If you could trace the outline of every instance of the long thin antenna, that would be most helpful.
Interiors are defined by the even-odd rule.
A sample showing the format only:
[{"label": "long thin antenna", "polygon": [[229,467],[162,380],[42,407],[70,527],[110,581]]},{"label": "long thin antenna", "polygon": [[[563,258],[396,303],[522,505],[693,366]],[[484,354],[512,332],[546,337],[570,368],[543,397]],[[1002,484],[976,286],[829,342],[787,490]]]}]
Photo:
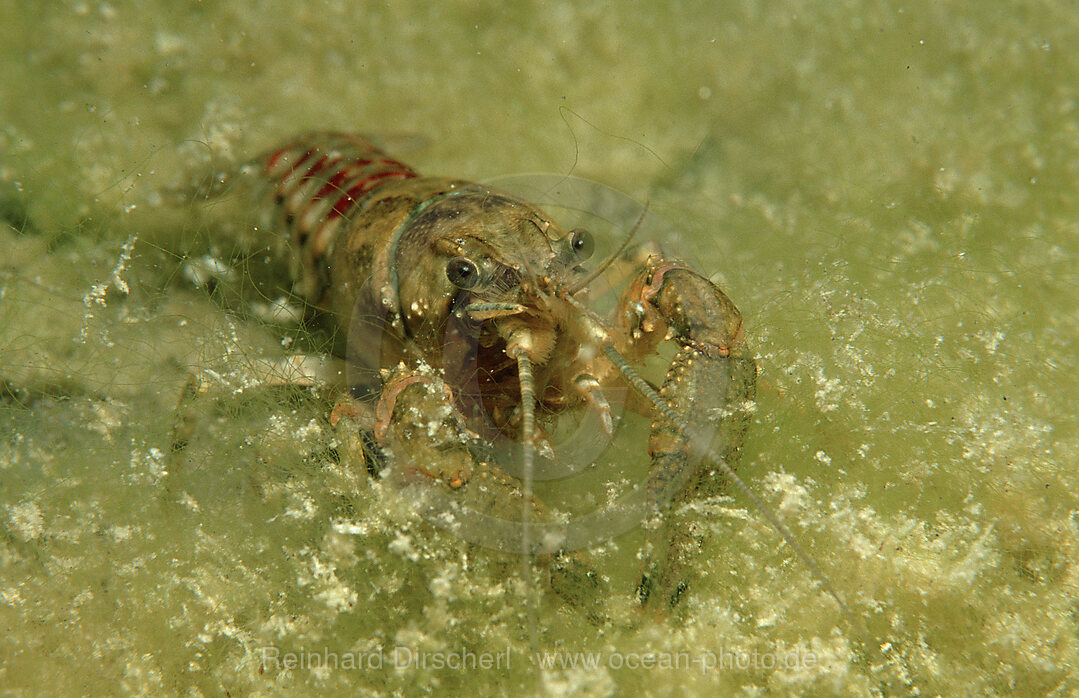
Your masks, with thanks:
[{"label": "long thin antenna", "polygon": [[628,246],[639,229],[650,207],[650,202],[646,202],[644,207],[640,215],[635,223],[624,237],[619,247],[601,263],[587,276],[576,284],[570,290],[570,294],[574,295],[594,281],[597,278],[621,255]]},{"label": "long thin antenna", "polygon": [[522,493],[523,497],[521,552],[522,576],[525,585],[526,607],[530,643],[533,650],[538,649],[538,638],[535,603],[533,598],[531,522],[531,516],[534,470],[534,399],[535,391],[532,370],[532,362],[525,351],[518,351],[517,359],[521,398],[522,420],[523,475]]},{"label": "long thin antenna", "polygon": [[[781,535],[787,543],[839,605],[844,614],[848,614],[848,609],[824,573],[813,558],[797,543],[789,529],[779,520],[777,516],[747,485],[714,450],[708,447],[706,452],[718,466],[725,476],[734,484]],[[621,354],[611,345],[605,345],[602,350],[631,384],[645,397],[673,424],[680,430],[688,441],[692,437],[689,427],[648,383],[636,373]]]}]

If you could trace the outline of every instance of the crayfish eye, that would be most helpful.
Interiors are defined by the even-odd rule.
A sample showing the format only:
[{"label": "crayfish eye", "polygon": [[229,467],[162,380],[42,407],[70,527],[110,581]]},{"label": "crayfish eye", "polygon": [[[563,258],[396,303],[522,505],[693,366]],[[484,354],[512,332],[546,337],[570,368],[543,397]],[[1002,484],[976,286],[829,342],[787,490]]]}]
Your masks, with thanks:
[{"label": "crayfish eye", "polygon": [[461,289],[470,289],[476,286],[479,281],[479,270],[476,264],[470,259],[463,257],[456,257],[448,262],[446,269],[447,277],[451,283]]},{"label": "crayfish eye", "polygon": [[579,259],[586,259],[590,257],[594,250],[594,241],[591,234],[587,231],[582,229],[576,229],[571,231],[569,245]]}]

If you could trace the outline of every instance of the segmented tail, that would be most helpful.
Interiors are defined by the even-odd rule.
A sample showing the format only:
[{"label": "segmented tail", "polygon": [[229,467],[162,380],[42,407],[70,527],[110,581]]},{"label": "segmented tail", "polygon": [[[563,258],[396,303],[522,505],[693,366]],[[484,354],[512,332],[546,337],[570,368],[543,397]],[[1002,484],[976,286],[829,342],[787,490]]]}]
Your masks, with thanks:
[{"label": "segmented tail", "polygon": [[316,267],[331,249],[343,226],[374,192],[387,183],[419,176],[412,168],[388,156],[363,137],[350,134],[326,133],[322,134],[308,134],[260,159],[260,165],[272,183],[271,194],[274,203],[272,227],[288,235],[290,246],[300,267]]}]

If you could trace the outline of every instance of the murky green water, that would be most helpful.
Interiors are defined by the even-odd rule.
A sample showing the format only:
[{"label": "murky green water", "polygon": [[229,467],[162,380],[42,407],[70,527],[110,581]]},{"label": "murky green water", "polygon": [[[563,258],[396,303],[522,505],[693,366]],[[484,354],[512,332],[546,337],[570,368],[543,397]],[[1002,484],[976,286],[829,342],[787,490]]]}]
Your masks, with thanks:
[{"label": "murky green water", "polygon": [[[1003,10],[970,3],[683,3],[651,7],[445,3],[429,8],[359,4],[10,2],[0,11],[0,200],[4,216],[0,297],[0,686],[14,694],[287,694],[324,692],[474,694],[716,694],[1068,694],[1076,690],[1079,552],[1076,508],[1079,160],[1078,26],[1066,2],[1013,3]],[[701,579],[672,618],[643,617],[631,608],[637,536],[595,552],[595,565],[609,580],[616,623],[600,629],[544,589],[537,614],[541,650],[598,653],[596,665],[540,671],[531,659],[516,560],[473,551],[399,508],[338,452],[323,402],[303,392],[273,391],[212,401],[183,471],[163,474],[177,399],[191,369],[241,381],[251,361],[285,354],[276,326],[231,313],[187,277],[181,252],[214,253],[207,241],[230,224],[170,203],[197,176],[309,127],[426,137],[402,157],[426,172],[481,178],[523,171],[574,172],[648,199],[741,307],[762,369],[758,407],[740,469],[826,569],[857,620],[847,620],[763,520],[738,498],[701,503],[681,515],[710,535],[695,563]],[[338,668],[284,667],[271,659],[291,652],[337,654]]]}]

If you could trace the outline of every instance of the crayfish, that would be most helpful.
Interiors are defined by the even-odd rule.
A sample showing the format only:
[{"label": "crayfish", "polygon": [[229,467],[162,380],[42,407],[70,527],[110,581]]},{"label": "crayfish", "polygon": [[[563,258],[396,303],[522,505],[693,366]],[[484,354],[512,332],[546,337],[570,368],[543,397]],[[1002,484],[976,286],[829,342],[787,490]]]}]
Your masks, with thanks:
[{"label": "crayfish", "polygon": [[[666,524],[674,503],[720,491],[729,480],[747,496],[823,581],[817,566],[794,542],[789,532],[731,469],[755,394],[756,364],[744,343],[740,311],[720,288],[683,261],[666,256],[654,242],[633,243],[632,229],[609,255],[593,261],[595,241],[587,229],[564,230],[536,205],[484,185],[454,179],[422,176],[360,136],[335,133],[307,134],[248,163],[240,173],[256,185],[264,213],[260,235],[288,261],[291,291],[333,323],[345,368],[346,409],[364,433],[374,473],[432,493],[420,506],[430,520],[478,544],[534,555],[552,555],[564,571],[574,567],[570,551],[644,522],[647,532],[636,596],[642,605],[673,607],[688,587],[678,559],[686,538]],[[561,458],[550,442],[561,420],[587,421],[599,440],[613,438],[618,426],[610,395],[620,394],[625,407],[650,419],[648,477],[625,502],[575,521],[554,515],[534,494],[537,467]],[[636,367],[665,347],[670,358],[662,381],[649,381]],[[601,313],[592,306],[596,288],[613,280],[623,288],[613,308]],[[578,570],[567,573],[595,584],[595,574]],[[507,501],[515,503],[517,516],[505,514]]]}]

